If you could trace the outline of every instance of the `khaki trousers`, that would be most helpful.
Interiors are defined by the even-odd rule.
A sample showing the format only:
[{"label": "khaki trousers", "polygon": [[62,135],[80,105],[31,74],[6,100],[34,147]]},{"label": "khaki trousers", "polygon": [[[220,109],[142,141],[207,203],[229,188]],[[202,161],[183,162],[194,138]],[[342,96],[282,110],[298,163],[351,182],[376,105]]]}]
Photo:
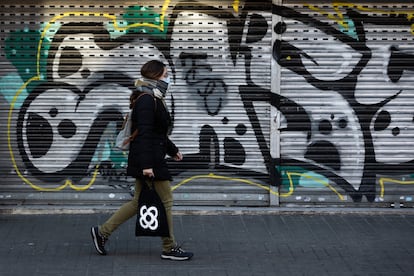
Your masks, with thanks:
[{"label": "khaki trousers", "polygon": [[[133,199],[123,205],[103,224],[99,228],[100,233],[107,238],[123,223],[129,219],[137,214],[138,204],[138,200],[142,187],[143,183],[137,179],[135,183],[135,191]],[[154,181],[155,189],[164,205],[166,212],[170,236],[168,237],[162,237],[162,243],[163,251],[168,252],[175,246],[175,239],[173,233],[172,207],[173,203],[173,197],[171,188],[170,181],[166,180],[160,181]]]}]

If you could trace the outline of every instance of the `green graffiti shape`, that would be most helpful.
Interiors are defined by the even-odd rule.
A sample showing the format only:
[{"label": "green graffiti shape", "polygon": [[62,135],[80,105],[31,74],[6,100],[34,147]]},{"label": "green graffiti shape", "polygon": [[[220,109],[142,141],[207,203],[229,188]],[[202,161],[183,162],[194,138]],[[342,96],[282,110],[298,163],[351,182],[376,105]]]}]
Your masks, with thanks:
[{"label": "green graffiti shape", "polygon": [[148,26],[142,26],[131,28],[126,31],[129,33],[147,33],[153,35],[158,35],[164,38],[166,37],[167,30],[168,25],[168,21],[164,19],[164,22],[161,22],[161,18],[162,18],[160,14],[153,11],[152,9],[140,6],[129,6],[126,10],[123,16],[123,20],[127,21],[128,25],[141,24],[151,24],[159,26],[163,26],[162,30]]},{"label": "green graffiti shape", "polygon": [[[329,184],[329,180],[325,177],[317,173],[308,170],[298,166],[281,166],[275,168],[281,173],[282,177],[282,186],[286,188],[293,184],[294,187],[299,186],[311,188],[324,187],[324,186],[321,182]],[[288,172],[291,173],[291,179],[290,181],[287,175]],[[315,181],[317,179],[320,181]]]},{"label": "green graffiti shape", "polygon": [[39,50],[40,50],[40,58],[39,62],[40,68],[43,68],[44,72],[40,72],[41,74],[45,74],[47,58],[47,52],[51,44],[44,40],[41,44],[41,49],[38,48],[40,44],[41,32],[37,30],[26,30],[14,31],[6,38],[5,45],[5,51],[7,59],[15,66],[23,82],[28,82],[32,77],[37,75],[37,61]]},{"label": "green graffiti shape", "polygon": [[357,33],[355,25],[353,20],[349,18],[345,17],[342,23],[343,24],[339,24],[339,28],[341,32],[357,40],[359,39]]}]

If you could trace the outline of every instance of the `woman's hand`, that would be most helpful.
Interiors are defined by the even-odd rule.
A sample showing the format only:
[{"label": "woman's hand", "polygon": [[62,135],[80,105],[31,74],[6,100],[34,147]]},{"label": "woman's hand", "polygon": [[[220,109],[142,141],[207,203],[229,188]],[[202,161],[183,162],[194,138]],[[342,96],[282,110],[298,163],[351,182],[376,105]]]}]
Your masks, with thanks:
[{"label": "woman's hand", "polygon": [[144,177],[147,176],[145,177],[153,178],[154,176],[153,169],[151,168],[147,169],[143,169],[143,173]]},{"label": "woman's hand", "polygon": [[177,152],[177,154],[172,158],[176,161],[181,161],[183,159],[183,155],[179,152]]}]

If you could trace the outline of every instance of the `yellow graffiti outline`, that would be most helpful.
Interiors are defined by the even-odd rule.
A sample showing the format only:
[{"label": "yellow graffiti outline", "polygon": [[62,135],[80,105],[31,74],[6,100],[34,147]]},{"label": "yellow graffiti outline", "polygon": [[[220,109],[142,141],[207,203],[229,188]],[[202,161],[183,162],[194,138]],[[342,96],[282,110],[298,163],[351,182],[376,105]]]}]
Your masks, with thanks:
[{"label": "yellow graffiti outline", "polygon": [[[332,8],[336,11],[336,15],[332,13],[324,11],[323,9],[319,8],[314,5],[310,4],[303,5],[313,11],[317,12],[322,15],[326,16],[328,18],[337,22],[338,24],[348,30],[348,25],[344,19],[344,15],[340,10],[341,7],[350,8],[355,8],[360,11],[369,12],[379,13],[391,15],[406,15],[408,20],[411,20],[414,16],[414,9],[412,12],[411,10],[402,12],[390,11],[372,8],[367,8],[361,5],[344,2],[334,1],[332,3]],[[414,23],[411,26],[411,34],[414,35]]]},{"label": "yellow graffiti outline", "polygon": [[58,187],[54,188],[46,188],[38,186],[34,184],[24,176],[23,176],[18,167],[15,159],[12,147],[11,138],[11,127],[12,115],[16,101],[17,101],[18,97],[26,87],[31,81],[39,80],[39,76],[35,76],[30,79],[24,84],[22,86],[16,93],[12,101],[11,106],[9,110],[7,125],[7,141],[12,163],[15,170],[18,176],[27,184],[36,190],[43,191],[58,191],[63,189],[68,186],[75,190],[79,191],[83,191],[89,189],[96,179],[98,172],[99,166],[96,166],[92,178],[89,183],[84,186],[80,187],[73,184],[70,180],[66,180],[64,184]]},{"label": "yellow graffiti outline", "polygon": [[177,184],[172,187],[173,191],[177,189],[183,185],[191,181],[198,179],[206,178],[209,179],[217,179],[230,181],[235,182],[239,182],[250,185],[256,186],[267,191],[272,194],[277,196],[280,194],[279,193],[272,190],[268,187],[263,185],[249,180],[238,178],[229,177],[225,176],[217,175],[213,173],[209,173],[209,174],[193,176],[183,180]]},{"label": "yellow graffiti outline", "polygon": [[390,178],[386,178],[382,177],[379,179],[380,189],[381,187],[380,196],[383,200],[385,193],[385,182],[388,182],[403,185],[414,185],[414,180],[407,181],[394,179]]},{"label": "yellow graffiti outline", "polygon": [[239,0],[234,0],[233,2],[233,6],[232,4],[233,7],[233,10],[237,13],[239,10]]},{"label": "yellow graffiti outline", "polygon": [[[122,27],[117,24],[117,16],[106,13],[91,13],[86,11],[68,12],[63,13],[52,18],[46,25],[42,31],[37,49],[36,70],[37,75],[31,78],[20,87],[14,96],[9,109],[7,125],[7,140],[9,152],[13,166],[17,174],[23,181],[34,189],[40,191],[60,191],[68,186],[73,189],[79,191],[84,191],[91,187],[95,181],[98,173],[99,165],[96,166],[91,179],[89,183],[80,187],[73,184],[71,180],[66,180],[64,184],[55,188],[44,188],[34,184],[21,173],[17,165],[12,147],[11,138],[11,125],[13,110],[19,96],[26,87],[33,81],[37,81],[41,79],[40,67],[41,51],[43,42],[50,27],[59,20],[66,17],[75,17],[73,16],[82,17],[102,17],[107,18],[111,21],[113,21],[114,28],[119,31],[122,31],[137,27],[146,27],[155,28],[161,31],[164,31],[164,19],[167,13],[169,6],[170,0],[165,0],[161,9],[160,18],[160,25],[149,23],[137,23]],[[239,0],[233,0],[233,9],[238,12]]]},{"label": "yellow graffiti outline", "polygon": [[[115,29],[119,31],[124,31],[132,28],[141,27],[148,27],[157,29],[163,32],[164,30],[164,20],[167,13],[168,7],[169,9],[170,0],[164,0],[161,10],[160,17],[160,24],[146,23],[147,22],[140,23],[136,23],[123,27],[119,26],[117,20],[117,16],[107,13],[90,13],[85,11],[71,12],[66,12],[56,16],[47,24],[42,32],[38,47],[37,60],[37,73],[40,79],[40,58],[41,48],[42,42],[46,35],[47,30],[50,28],[53,23],[60,19],[67,17],[72,17],[76,16],[78,17],[82,17],[86,16],[87,17],[91,16],[96,17],[104,17],[110,19],[113,23]],[[239,0],[234,0],[232,6],[235,12],[238,12],[239,8]]]},{"label": "yellow graffiti outline", "polygon": [[324,181],[319,178],[311,176],[305,173],[287,172],[285,173],[287,174],[289,181],[290,185],[289,186],[289,191],[288,196],[292,195],[294,191],[294,188],[292,176],[296,176],[303,177],[310,179],[314,181],[322,184],[327,187],[337,195],[340,200],[344,201],[345,199],[334,187],[325,181]]},{"label": "yellow graffiti outline", "polygon": [[34,184],[24,176],[23,176],[18,167],[16,162],[12,148],[11,139],[11,125],[12,115],[15,103],[18,97],[22,91],[27,85],[29,83],[34,80],[38,80],[38,76],[32,78],[19,89],[13,99],[10,110],[9,110],[7,126],[7,141],[12,163],[18,176],[27,184],[36,190],[43,191],[58,191],[63,189],[68,186],[75,190],[79,191],[83,191],[88,189],[93,184],[96,179],[98,172],[98,166],[95,167],[95,170],[89,183],[84,186],[80,187],[73,184],[70,180],[66,180],[64,184],[56,188],[46,188],[40,187]]},{"label": "yellow graffiti outline", "polygon": [[94,17],[104,17],[109,19],[113,22],[115,30],[125,30],[137,27],[150,27],[158,29],[162,31],[164,30],[164,19],[170,0],[165,0],[161,10],[160,19],[160,25],[157,25],[149,23],[137,23],[124,27],[120,27],[117,22],[117,17],[107,13],[93,13],[78,11],[80,12],[66,12],[51,19],[44,28],[41,34],[37,50],[36,71],[37,75],[31,78],[20,87],[16,93],[11,103],[8,115],[7,128],[7,137],[9,152],[13,166],[17,174],[23,181],[34,189],[40,191],[58,191],[63,189],[68,186],[73,189],[79,191],[87,190],[95,182],[98,172],[99,166],[97,165],[92,175],[90,182],[83,186],[77,186],[73,184],[71,180],[66,180],[64,184],[55,188],[44,188],[34,184],[24,176],[23,176],[18,167],[15,159],[11,141],[11,124],[13,111],[18,97],[27,86],[33,81],[37,81],[41,79],[40,66],[40,59],[42,44],[47,32],[53,23],[63,18],[77,16],[82,17],[86,16],[87,17],[93,16]]},{"label": "yellow graffiti outline", "polygon": [[71,12],[66,12],[56,16],[47,24],[42,32],[38,47],[37,60],[37,73],[40,77],[40,58],[41,48],[42,42],[46,35],[47,30],[51,27],[52,24],[61,19],[67,17],[91,17],[89,16],[96,17],[103,17],[108,19],[113,22],[113,25],[116,31],[124,31],[132,28],[141,27],[148,27],[157,29],[163,32],[164,30],[164,20],[167,10],[169,6],[170,0],[165,0],[163,5],[161,9],[160,18],[160,24],[146,23],[147,22],[140,23],[136,23],[123,27],[119,26],[117,20],[117,16],[107,13],[90,13],[85,11]]},{"label": "yellow graffiti outline", "polygon": [[276,192],[271,189],[267,186],[262,185],[249,180],[218,175],[211,173],[204,175],[198,175],[190,177],[180,182],[172,187],[173,191],[177,189],[183,185],[188,183],[193,180],[205,178],[210,179],[217,179],[230,181],[234,182],[238,182],[258,187],[267,191],[271,194],[282,197],[288,197],[292,195],[294,191],[294,188],[292,176],[302,176],[315,181],[322,184],[327,187],[337,195],[339,199],[343,201],[345,200],[344,196],[340,194],[337,190],[328,183],[318,178],[307,175],[303,173],[286,172],[289,180],[289,192],[283,193]]}]

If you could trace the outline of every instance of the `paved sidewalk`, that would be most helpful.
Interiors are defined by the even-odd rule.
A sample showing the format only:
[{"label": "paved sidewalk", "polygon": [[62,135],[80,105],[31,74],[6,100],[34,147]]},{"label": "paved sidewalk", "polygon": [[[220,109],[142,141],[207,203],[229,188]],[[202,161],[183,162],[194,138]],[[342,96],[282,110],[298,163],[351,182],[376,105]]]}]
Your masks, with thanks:
[{"label": "paved sidewalk", "polygon": [[159,256],[161,243],[159,238],[135,238],[134,233],[134,219],[129,221],[118,229],[111,237],[108,245],[109,255],[105,256],[97,255],[91,241],[89,227],[102,222],[108,217],[109,213],[80,214],[62,214],[20,215],[0,214],[0,235],[2,239],[0,250],[0,275],[11,276],[29,275],[36,276],[59,275],[82,276],[111,275],[115,276],[136,275],[233,275],[237,276],[250,275],[400,275],[413,275],[414,267],[414,213],[379,213],[371,214],[321,213],[308,214],[294,213],[263,214],[178,215],[174,217],[175,231],[177,240],[184,243],[184,248],[196,254],[191,261],[179,262],[161,260]]}]

